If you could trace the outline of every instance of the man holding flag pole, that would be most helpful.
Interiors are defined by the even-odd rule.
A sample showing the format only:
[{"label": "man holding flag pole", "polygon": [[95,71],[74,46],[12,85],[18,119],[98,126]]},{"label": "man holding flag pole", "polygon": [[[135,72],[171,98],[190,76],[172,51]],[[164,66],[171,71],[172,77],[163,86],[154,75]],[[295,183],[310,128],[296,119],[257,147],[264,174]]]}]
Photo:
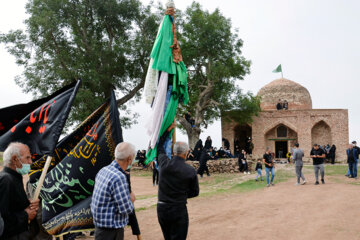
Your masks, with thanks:
[{"label": "man holding flag pole", "polygon": [[[0,121],[3,126],[0,133],[0,151],[4,151],[4,158],[5,168],[0,174],[0,209],[1,215],[4,220],[4,232],[0,239],[32,239],[37,232],[37,224],[33,221],[39,207],[39,195],[46,173],[51,161],[51,157],[69,113],[80,84],[80,80],[61,89],[50,96],[25,104],[21,104],[0,109]],[[48,155],[45,166],[37,186],[36,192],[32,200],[27,199],[22,180],[22,175],[28,175],[32,161],[31,154]],[[30,224],[35,227],[29,230]]]},{"label": "man holding flag pole", "polygon": [[148,135],[150,136],[149,149],[146,162],[148,165],[156,156],[159,166],[159,185],[157,211],[158,219],[165,240],[170,240],[175,239],[179,240],[186,239],[188,231],[189,221],[188,213],[186,204],[188,198],[199,196],[199,187],[197,175],[195,169],[185,163],[186,156],[189,150],[188,144],[183,142],[176,142],[174,133],[176,128],[175,117],[177,109],[179,103],[187,104],[189,100],[187,88],[187,71],[181,55],[180,47],[176,37],[175,16],[175,3],[171,0],[166,5],[167,8],[151,53],[150,63],[145,84],[145,96],[146,100],[152,107],[152,111],[146,126]]}]

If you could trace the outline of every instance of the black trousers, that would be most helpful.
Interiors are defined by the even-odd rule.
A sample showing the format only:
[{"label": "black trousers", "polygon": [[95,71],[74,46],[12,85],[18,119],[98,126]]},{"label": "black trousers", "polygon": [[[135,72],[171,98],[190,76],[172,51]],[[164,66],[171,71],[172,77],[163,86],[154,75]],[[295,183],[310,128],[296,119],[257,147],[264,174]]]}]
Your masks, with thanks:
[{"label": "black trousers", "polygon": [[242,172],[248,172],[248,165],[246,161],[244,165],[242,162],[242,160],[240,160],[239,162],[238,160],[239,167],[239,171]]},{"label": "black trousers", "polygon": [[159,179],[159,173],[157,169],[155,167],[153,170],[153,184],[157,183],[156,184],[158,185]]},{"label": "black trousers", "polygon": [[335,162],[335,156],[330,156],[331,162],[331,164],[334,164]]},{"label": "black trousers", "polygon": [[162,230],[163,234],[165,240],[186,240],[188,231],[189,222],[187,209],[186,204],[180,205],[171,205],[158,203],[157,208],[158,220]]},{"label": "black trousers", "polygon": [[201,175],[199,176],[203,176],[204,171],[206,171],[206,174],[209,175],[209,170],[207,166],[207,162],[202,162],[201,161],[200,166],[197,172],[197,173]]},{"label": "black trousers", "polygon": [[118,229],[106,228],[100,228],[96,227],[95,230],[95,240],[124,240],[124,229],[122,228]]}]

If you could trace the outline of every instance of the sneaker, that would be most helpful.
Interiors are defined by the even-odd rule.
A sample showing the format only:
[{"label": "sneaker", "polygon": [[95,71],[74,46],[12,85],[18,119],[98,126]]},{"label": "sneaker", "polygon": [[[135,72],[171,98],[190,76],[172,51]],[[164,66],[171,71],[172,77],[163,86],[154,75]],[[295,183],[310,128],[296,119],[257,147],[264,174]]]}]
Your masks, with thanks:
[{"label": "sneaker", "polygon": [[317,181],[316,180],[315,185],[319,185],[319,182]]},{"label": "sneaker", "polygon": [[270,187],[270,184],[267,184],[267,187]]},{"label": "sneaker", "polygon": [[326,184],[325,183],[324,179],[321,180],[322,184]]},{"label": "sneaker", "polygon": [[208,177],[210,177],[210,174],[207,174]]},{"label": "sneaker", "polygon": [[261,181],[264,181],[262,178]]},{"label": "sneaker", "polygon": [[350,175],[348,174],[344,175],[347,177]]},{"label": "sneaker", "polygon": [[249,171],[248,174],[251,174]]},{"label": "sneaker", "polygon": [[301,185],[305,185],[306,183],[306,181],[304,180]]},{"label": "sneaker", "polygon": [[295,186],[299,186],[301,184],[299,183],[295,183]]},{"label": "sneaker", "polygon": [[258,182],[258,179],[256,179],[256,182]]},{"label": "sneaker", "polygon": [[275,186],[275,184],[273,183],[270,184],[273,186]]}]

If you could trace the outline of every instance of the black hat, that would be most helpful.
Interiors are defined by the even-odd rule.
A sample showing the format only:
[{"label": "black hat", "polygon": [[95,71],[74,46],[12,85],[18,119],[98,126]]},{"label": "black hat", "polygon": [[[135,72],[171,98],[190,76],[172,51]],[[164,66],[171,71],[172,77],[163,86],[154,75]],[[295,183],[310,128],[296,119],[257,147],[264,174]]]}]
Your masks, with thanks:
[{"label": "black hat", "polygon": [[353,140],[352,144],[356,144],[358,142],[354,141]]}]

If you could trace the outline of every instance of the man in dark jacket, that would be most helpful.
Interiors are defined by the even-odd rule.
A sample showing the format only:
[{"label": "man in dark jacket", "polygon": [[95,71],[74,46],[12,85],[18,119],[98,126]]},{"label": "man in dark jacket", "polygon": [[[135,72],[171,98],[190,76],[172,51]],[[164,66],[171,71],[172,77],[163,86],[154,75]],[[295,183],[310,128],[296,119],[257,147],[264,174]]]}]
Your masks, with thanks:
[{"label": "man in dark jacket", "polygon": [[176,142],[173,149],[174,157],[170,160],[167,156],[163,146],[166,139],[172,129],[176,127],[176,123],[173,123],[160,139],[158,146],[158,160],[160,176],[159,180],[158,203],[157,208],[158,220],[162,230],[163,234],[165,240],[185,240],[187,236],[189,222],[187,208],[187,199],[195,197],[199,195],[199,185],[197,175],[195,169],[184,162],[189,148],[187,144],[183,142]]},{"label": "man in dark jacket", "polygon": [[322,184],[325,184],[324,177],[325,173],[324,166],[325,152],[323,149],[322,150],[318,144],[314,144],[314,146],[310,153],[310,157],[313,158],[313,165],[315,174],[315,178],[316,180],[315,185],[318,185],[319,183],[319,178],[318,180],[319,174],[319,170],[321,175],[321,180]]},{"label": "man in dark jacket", "polygon": [[356,165],[358,161],[358,157],[359,155],[358,150],[352,145],[354,144],[350,144],[348,149],[346,150],[347,156],[347,162],[349,166],[349,172],[350,170],[349,178],[357,178],[357,168],[355,168],[355,164]]},{"label": "man in dark jacket", "polygon": [[202,179],[204,171],[206,171],[208,177],[209,175],[210,177],[209,171],[207,165],[207,161],[212,158],[211,157],[207,149],[205,148],[204,148],[200,156],[200,160],[199,161],[200,165],[199,168],[197,172],[200,176]]},{"label": "man in dark jacket", "polygon": [[29,148],[25,145],[21,143],[11,143],[7,148],[3,154],[4,168],[2,172],[0,172],[0,212],[4,222],[4,230],[3,234],[0,238],[1,240],[30,239],[31,237],[29,231],[29,222],[33,220],[36,216],[37,211],[39,207],[39,200],[31,201],[28,199],[24,188],[22,175],[28,174],[32,162]]}]

